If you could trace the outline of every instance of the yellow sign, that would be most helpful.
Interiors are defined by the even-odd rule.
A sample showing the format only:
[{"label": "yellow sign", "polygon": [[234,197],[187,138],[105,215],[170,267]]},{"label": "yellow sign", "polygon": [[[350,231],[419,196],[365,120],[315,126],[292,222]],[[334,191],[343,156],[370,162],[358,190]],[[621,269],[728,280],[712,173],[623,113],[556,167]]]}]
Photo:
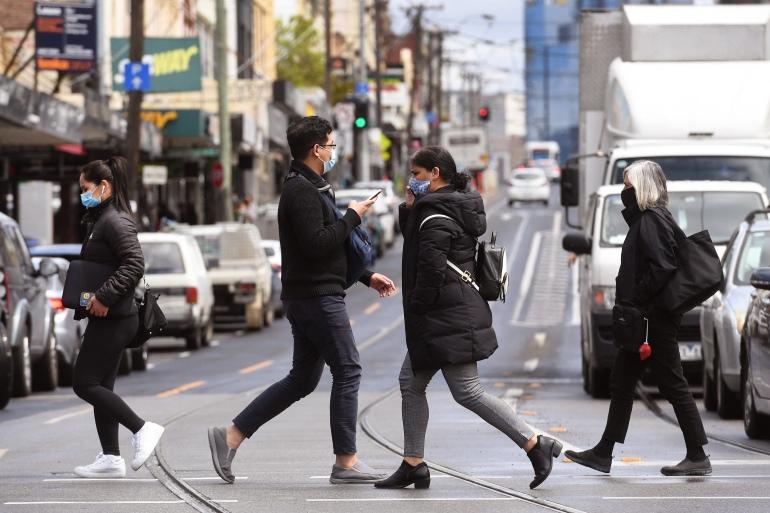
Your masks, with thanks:
[{"label": "yellow sign", "polygon": [[145,111],[141,113],[141,118],[145,121],[152,122],[159,129],[163,129],[169,121],[175,121],[178,117],[178,113],[175,111]]}]

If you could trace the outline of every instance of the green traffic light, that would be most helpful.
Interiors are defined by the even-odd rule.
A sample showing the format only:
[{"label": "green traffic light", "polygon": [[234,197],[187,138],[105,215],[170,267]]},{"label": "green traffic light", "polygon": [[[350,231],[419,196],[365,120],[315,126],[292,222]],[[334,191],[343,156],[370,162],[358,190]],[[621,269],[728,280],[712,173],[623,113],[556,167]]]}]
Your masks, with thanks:
[{"label": "green traffic light", "polygon": [[355,123],[356,128],[360,128],[359,129],[367,127],[366,126],[367,122],[365,118],[359,117],[360,118],[356,118]]}]

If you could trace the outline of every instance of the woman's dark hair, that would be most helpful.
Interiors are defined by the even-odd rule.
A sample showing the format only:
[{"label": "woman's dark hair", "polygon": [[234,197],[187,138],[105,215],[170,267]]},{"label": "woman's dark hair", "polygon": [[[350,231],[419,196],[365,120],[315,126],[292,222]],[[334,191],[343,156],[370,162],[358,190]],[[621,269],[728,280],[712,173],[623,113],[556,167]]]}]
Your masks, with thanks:
[{"label": "woman's dark hair", "polygon": [[97,160],[89,162],[81,168],[80,173],[86,181],[98,184],[105,180],[112,185],[112,200],[114,205],[117,210],[131,214],[131,209],[129,200],[127,171],[128,165],[126,158],[116,156],[103,160]]},{"label": "woman's dark hair", "polygon": [[468,174],[457,171],[456,163],[450,153],[445,148],[438,146],[428,146],[419,150],[412,158],[412,164],[431,170],[436,167],[439,169],[439,173],[442,179],[459,191],[465,191],[471,178]]}]

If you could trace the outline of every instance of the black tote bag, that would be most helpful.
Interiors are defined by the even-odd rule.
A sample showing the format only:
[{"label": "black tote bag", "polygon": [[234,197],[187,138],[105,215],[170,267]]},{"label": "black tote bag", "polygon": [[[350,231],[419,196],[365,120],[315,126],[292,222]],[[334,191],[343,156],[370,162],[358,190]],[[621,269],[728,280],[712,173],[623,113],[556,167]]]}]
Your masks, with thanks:
[{"label": "black tote bag", "polygon": [[721,262],[707,230],[696,233],[687,238],[677,226],[674,233],[677,240],[677,254],[678,268],[672,278],[654,300],[655,305],[664,310],[679,314],[683,314],[699,305],[718,291],[721,287],[724,280]]}]

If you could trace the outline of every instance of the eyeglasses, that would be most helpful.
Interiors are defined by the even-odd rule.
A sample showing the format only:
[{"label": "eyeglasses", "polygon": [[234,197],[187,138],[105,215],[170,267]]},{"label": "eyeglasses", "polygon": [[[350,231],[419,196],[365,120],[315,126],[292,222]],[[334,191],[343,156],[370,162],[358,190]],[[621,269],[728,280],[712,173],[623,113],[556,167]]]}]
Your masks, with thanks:
[{"label": "eyeglasses", "polygon": [[319,147],[326,148],[336,149],[337,145],[335,144],[330,144],[328,145],[319,145]]}]

